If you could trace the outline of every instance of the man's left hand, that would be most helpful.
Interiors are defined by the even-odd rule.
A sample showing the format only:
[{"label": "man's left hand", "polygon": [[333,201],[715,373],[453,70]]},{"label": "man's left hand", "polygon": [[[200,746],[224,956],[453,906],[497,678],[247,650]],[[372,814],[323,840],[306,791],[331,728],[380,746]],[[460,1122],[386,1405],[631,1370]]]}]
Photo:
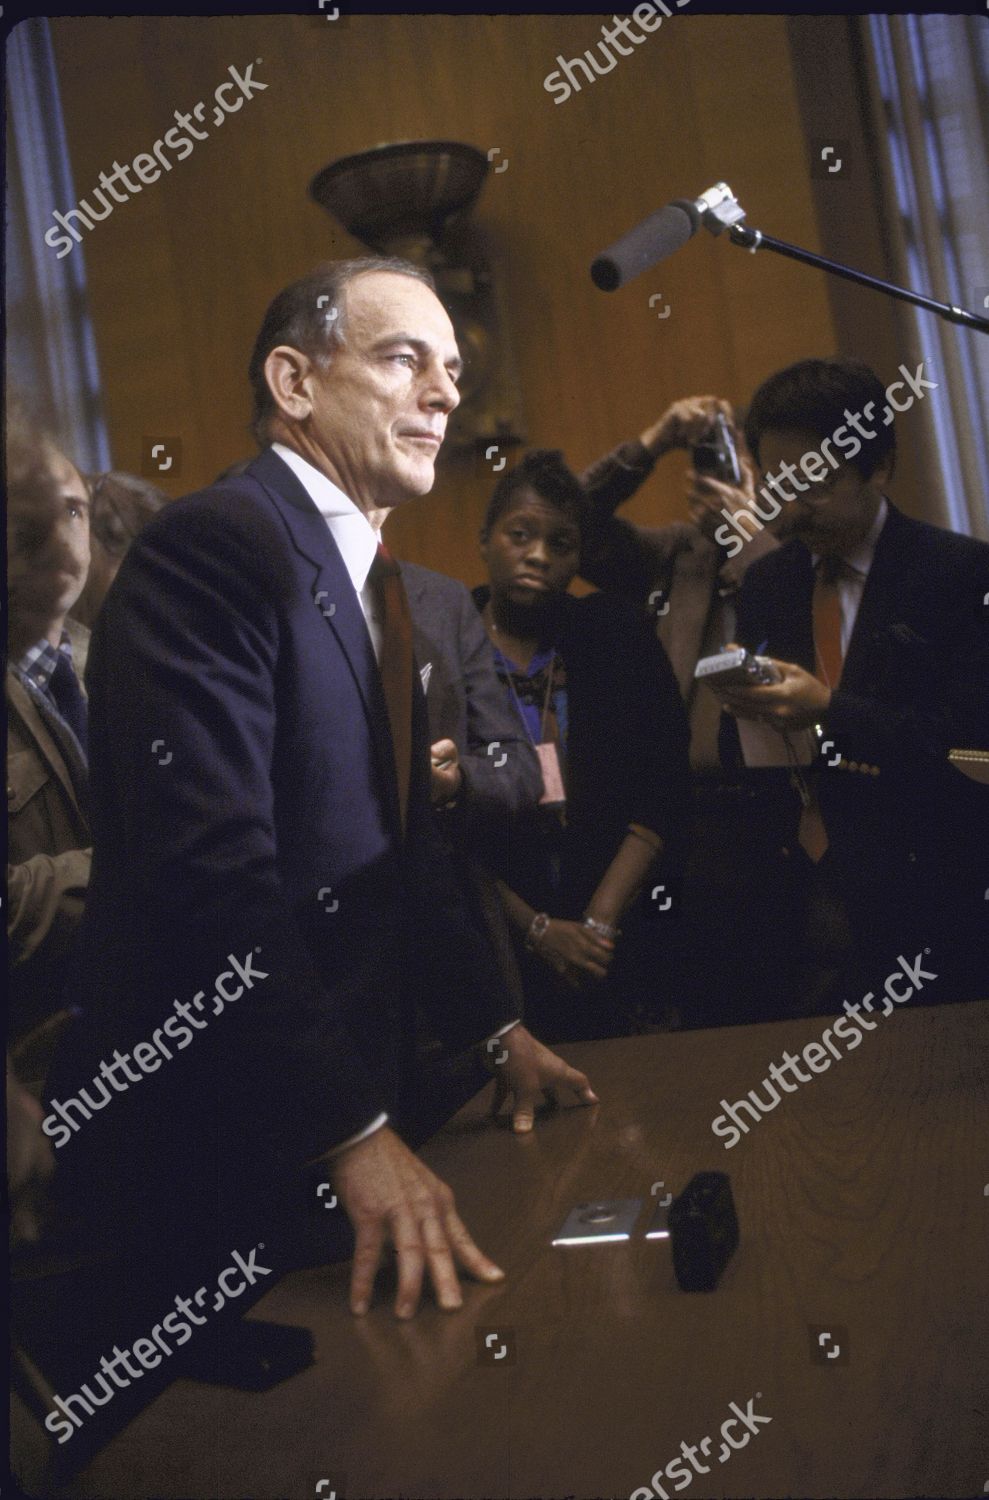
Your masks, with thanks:
[{"label": "man's left hand", "polygon": [[[512,1124],[516,1134],[531,1131],[540,1093],[551,1105],[556,1103],[556,1087],[572,1088],[582,1103],[591,1104],[600,1102],[584,1073],[572,1067],[556,1054],[536,1040],[523,1025],[517,1025],[491,1045],[496,1051],[503,1048],[508,1055],[504,1060],[494,1065],[496,1084],[492,1115],[497,1115],[509,1094],[513,1094]],[[485,1052],[485,1060],[490,1065],[492,1060],[490,1052]]]},{"label": "man's left hand", "polygon": [[763,721],[780,731],[806,728],[822,720],[830,705],[832,691],[817,678],[798,665],[770,659],[782,678],[778,683],[749,687],[719,688],[718,695],[730,712],[738,717]]}]

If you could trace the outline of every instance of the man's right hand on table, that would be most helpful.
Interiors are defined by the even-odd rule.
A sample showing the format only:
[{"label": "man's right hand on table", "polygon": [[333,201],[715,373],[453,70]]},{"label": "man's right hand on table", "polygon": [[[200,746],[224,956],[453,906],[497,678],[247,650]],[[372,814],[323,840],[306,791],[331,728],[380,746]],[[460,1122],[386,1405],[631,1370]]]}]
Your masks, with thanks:
[{"label": "man's right hand on table", "polygon": [[479,1250],[456,1212],[451,1188],[434,1175],[386,1125],[334,1158],[331,1170],[333,1185],[353,1225],[356,1238],[350,1293],[351,1311],[360,1316],[370,1307],[374,1282],[387,1243],[393,1245],[397,1256],[398,1286],[394,1308],[397,1317],[407,1319],[416,1315],[427,1266],[439,1307],[451,1311],[463,1306],[457,1264],[482,1282],[493,1283],[504,1279],[504,1272]]}]

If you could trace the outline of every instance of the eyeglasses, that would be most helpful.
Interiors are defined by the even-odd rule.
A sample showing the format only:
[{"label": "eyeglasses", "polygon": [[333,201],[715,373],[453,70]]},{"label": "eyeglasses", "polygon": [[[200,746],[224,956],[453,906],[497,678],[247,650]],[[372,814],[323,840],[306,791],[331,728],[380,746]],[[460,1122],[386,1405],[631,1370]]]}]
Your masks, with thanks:
[{"label": "eyeglasses", "polygon": [[[846,476],[844,469],[839,469],[823,480],[813,481],[803,476],[799,483],[792,475],[778,481],[782,485],[790,484],[797,493],[788,498],[806,506],[815,509],[828,503],[837,487],[842,483]],[[761,484],[766,485],[766,475],[761,475]],[[772,493],[774,486],[767,486]]]}]

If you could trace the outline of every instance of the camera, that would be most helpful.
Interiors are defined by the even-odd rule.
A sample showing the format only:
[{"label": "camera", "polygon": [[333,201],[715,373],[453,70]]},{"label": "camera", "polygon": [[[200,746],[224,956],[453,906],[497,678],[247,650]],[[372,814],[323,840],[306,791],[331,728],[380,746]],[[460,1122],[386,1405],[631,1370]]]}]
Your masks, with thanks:
[{"label": "camera", "polygon": [[748,687],[770,684],[780,681],[780,674],[767,658],[755,655],[744,648],[739,648],[703,658],[696,665],[694,677],[703,681],[713,688],[728,687]]},{"label": "camera", "polygon": [[715,417],[713,425],[692,450],[693,466],[697,473],[736,486],[741,483],[742,475],[737,452],[731,429],[724,415],[719,412]]}]

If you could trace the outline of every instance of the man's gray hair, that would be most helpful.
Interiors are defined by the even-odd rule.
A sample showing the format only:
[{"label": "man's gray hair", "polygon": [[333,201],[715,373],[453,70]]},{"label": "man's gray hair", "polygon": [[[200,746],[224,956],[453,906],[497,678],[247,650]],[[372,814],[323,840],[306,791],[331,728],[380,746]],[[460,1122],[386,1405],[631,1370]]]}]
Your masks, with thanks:
[{"label": "man's gray hair", "polygon": [[281,291],[269,305],[254,345],[249,367],[254,406],[251,428],[259,444],[267,442],[269,420],[277,409],[265,377],[264,367],[268,354],[279,345],[288,345],[312,359],[322,368],[327,367],[334,348],[343,345],[346,339],[344,293],[348,284],[358,276],[374,272],[387,272],[409,276],[422,282],[435,292],[435,282],[429,271],[403,258],[370,256],[346,260],[325,262]]}]

